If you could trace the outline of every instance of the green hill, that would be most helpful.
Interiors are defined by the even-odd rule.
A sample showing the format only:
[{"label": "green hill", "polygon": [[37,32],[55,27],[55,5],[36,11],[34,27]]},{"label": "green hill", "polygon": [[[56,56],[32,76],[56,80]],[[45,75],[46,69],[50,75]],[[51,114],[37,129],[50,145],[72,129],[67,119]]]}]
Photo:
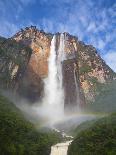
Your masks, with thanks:
[{"label": "green hill", "polygon": [[93,120],[89,120],[78,125],[77,127],[70,130],[69,133],[71,135],[74,137],[78,136],[76,135],[78,134],[82,131],[83,131],[91,127],[97,120],[97,118]]},{"label": "green hill", "polygon": [[113,81],[106,84],[100,85],[99,85],[97,89],[98,89],[99,93],[100,94],[96,95],[95,100],[94,102],[86,105],[87,106],[83,108],[87,110],[86,111],[94,112],[111,113],[116,111],[116,80]]},{"label": "green hill", "polygon": [[107,155],[115,155],[116,149],[116,115],[115,110],[116,112],[116,80],[115,80],[106,84],[100,85],[97,86],[97,91],[100,92],[96,95],[95,100],[94,102],[86,105],[86,107],[84,107],[84,111],[94,113],[102,114],[115,113],[108,116],[106,117],[104,117],[101,115],[95,115],[98,116],[102,116],[103,118],[95,117],[97,118],[91,121],[87,121],[81,124],[75,128],[71,130],[70,134],[74,136],[72,137],[76,137],[70,146],[68,151],[68,155],[100,155],[98,154]]},{"label": "green hill", "polygon": [[34,125],[24,119],[23,114],[22,116],[21,111],[14,106],[13,103],[9,102],[8,99],[7,99],[0,95],[0,155],[49,155],[50,153],[50,146],[60,141],[59,135],[57,133],[53,132],[50,131],[45,133],[40,131],[37,131],[34,127]]},{"label": "green hill", "polygon": [[[68,155],[100,155],[98,154],[105,155],[115,155],[116,151],[116,113],[109,116],[102,118],[98,120],[97,120],[92,126],[90,122],[89,125],[91,126],[87,128],[79,133],[77,132],[78,133],[76,137],[69,147],[68,151]],[[77,129],[78,131],[78,128]]]}]

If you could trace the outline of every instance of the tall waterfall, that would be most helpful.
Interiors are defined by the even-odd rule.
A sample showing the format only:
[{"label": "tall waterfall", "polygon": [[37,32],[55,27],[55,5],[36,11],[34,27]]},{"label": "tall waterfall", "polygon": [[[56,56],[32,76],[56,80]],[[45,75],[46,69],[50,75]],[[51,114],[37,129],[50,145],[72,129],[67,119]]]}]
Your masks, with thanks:
[{"label": "tall waterfall", "polygon": [[59,48],[57,52],[56,49],[56,36],[54,35],[51,42],[50,53],[50,55],[48,61],[48,76],[46,80],[45,81],[45,91],[44,104],[47,108],[46,112],[50,117],[54,117],[54,120],[62,115],[63,115],[64,109],[64,93],[62,83],[63,80],[62,75],[62,65],[64,49],[64,35],[62,34],[60,35],[60,39]]},{"label": "tall waterfall", "polygon": [[62,63],[65,58],[64,50],[65,40],[64,34],[61,33],[60,38],[60,40],[58,52],[57,64],[58,68],[58,77],[59,81],[60,85],[59,83],[60,89],[62,89],[62,83],[63,79],[62,74]]}]

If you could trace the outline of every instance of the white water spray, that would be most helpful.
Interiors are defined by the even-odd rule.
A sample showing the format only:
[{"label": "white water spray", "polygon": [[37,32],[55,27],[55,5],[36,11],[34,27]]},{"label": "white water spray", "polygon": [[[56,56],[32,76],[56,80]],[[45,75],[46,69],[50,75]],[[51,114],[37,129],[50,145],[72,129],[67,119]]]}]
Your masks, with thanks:
[{"label": "white water spray", "polygon": [[49,155],[67,155],[68,147],[70,145],[72,141],[67,141],[63,143],[59,143],[51,147],[51,154]]},{"label": "white water spray", "polygon": [[55,49],[56,45],[55,47],[56,43],[56,38],[54,35],[53,38],[51,42],[50,53],[49,59],[48,62],[48,78],[46,80],[45,91],[45,95],[47,99],[47,104],[52,105],[56,104],[57,103],[56,101],[57,95],[56,97],[57,93],[58,86],[57,79],[57,73],[56,58],[56,51]]},{"label": "white water spray", "polygon": [[60,36],[60,40],[58,52],[57,64],[58,68],[58,76],[60,89],[62,90],[62,88],[63,82],[62,84],[63,79],[62,74],[62,63],[65,58],[65,54],[64,50],[65,42],[64,34],[61,34]]},{"label": "white water spray", "polygon": [[45,91],[44,102],[45,112],[47,115],[53,119],[58,119],[63,116],[64,110],[64,93],[62,85],[62,65],[64,50],[64,36],[62,33],[60,37],[60,42],[58,52],[57,54],[56,49],[56,37],[54,34],[52,41],[51,40],[50,55],[48,61],[48,76],[46,80],[45,81]]}]

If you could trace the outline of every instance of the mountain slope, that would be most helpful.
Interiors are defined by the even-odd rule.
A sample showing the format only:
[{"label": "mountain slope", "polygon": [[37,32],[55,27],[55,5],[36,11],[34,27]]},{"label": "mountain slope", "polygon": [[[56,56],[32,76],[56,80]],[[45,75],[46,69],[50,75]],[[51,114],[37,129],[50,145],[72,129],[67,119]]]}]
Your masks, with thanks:
[{"label": "mountain slope", "polygon": [[85,96],[87,102],[94,101],[96,94],[100,92],[99,91],[97,88],[98,85],[101,85],[113,80],[116,76],[116,75],[112,70],[105,62],[100,56],[97,50],[91,45],[85,45],[84,43],[80,42],[79,41],[78,46],[79,58],[79,66],[80,80],[81,86],[83,89]]},{"label": "mountain slope", "polygon": [[[51,39],[52,41],[53,34],[43,32],[45,31],[38,30],[35,26],[31,26],[21,30],[12,37],[8,39],[1,38],[0,45],[0,81],[1,87],[10,88],[16,93],[22,97],[26,98],[28,101],[33,103],[39,100],[41,100],[44,94],[44,81],[46,77],[47,79],[48,73],[48,60],[50,53]],[[69,106],[70,108],[74,107],[77,103],[77,95],[80,103],[82,106],[89,102],[94,100],[97,93],[98,93],[96,88],[98,84],[106,83],[113,80],[116,75],[109,66],[107,66],[94,47],[90,45],[85,45],[83,42],[79,41],[77,37],[73,36],[68,33],[64,32],[63,34],[56,32],[56,54],[58,55],[61,37],[63,35],[64,41],[64,49],[62,59],[62,65],[63,85],[65,94],[64,105],[65,108]]]},{"label": "mountain slope", "polygon": [[8,88],[10,89],[11,88],[17,89],[17,85],[19,80],[20,80],[24,73],[26,68],[32,52],[30,48],[26,46],[21,44],[22,43],[17,43],[15,40],[7,39],[0,37],[0,87],[5,89]]},{"label": "mountain slope", "polygon": [[[86,45],[82,42],[78,40],[78,38],[69,34],[65,32],[63,33],[65,42],[63,59],[63,70],[64,88],[66,96],[65,104],[66,103],[67,105],[70,101],[69,100],[75,101],[74,97],[76,92],[75,83],[74,73],[75,73],[80,93],[80,99],[83,105],[84,99],[84,97],[85,96],[86,101],[90,101],[95,99],[94,98],[96,94],[96,85],[99,83],[104,83],[108,81],[113,79],[115,76],[115,74],[110,67],[106,65],[106,64],[102,59],[95,48],[94,47],[90,45]],[[32,50],[32,54],[28,66],[30,68],[43,80],[46,76],[47,78],[48,70],[48,62],[47,60],[49,56],[50,52],[50,48],[51,40],[53,36],[53,34],[49,34],[39,30],[34,26],[30,26],[32,27],[27,27],[23,29],[13,36],[12,38],[16,40],[17,41],[29,46]],[[60,33],[56,33],[56,51],[58,50],[60,42]],[[84,92],[84,96],[83,95],[83,91]]]},{"label": "mountain slope", "polygon": [[10,102],[7,99],[0,95],[0,155],[28,155],[49,155],[50,153],[50,149],[51,145],[55,144],[60,141],[60,137],[57,133],[53,132],[50,131],[45,133],[40,131],[37,131],[34,127],[34,125],[29,122],[25,120],[22,114],[19,109],[18,109]]},{"label": "mountain slope", "polygon": [[[116,151],[116,114],[111,114],[113,115],[102,118],[94,123],[90,128],[86,129],[78,134],[74,140],[69,147],[68,151],[68,155],[96,155],[100,154],[105,155],[114,155]],[[78,128],[77,129],[78,131]]]},{"label": "mountain slope", "polygon": [[109,112],[111,113],[116,111],[116,80],[113,81],[106,84],[101,85],[97,85],[97,87],[99,94],[98,93],[95,97],[95,101],[90,104],[86,105],[85,107],[85,111],[93,112],[108,113],[106,112],[110,113]]}]

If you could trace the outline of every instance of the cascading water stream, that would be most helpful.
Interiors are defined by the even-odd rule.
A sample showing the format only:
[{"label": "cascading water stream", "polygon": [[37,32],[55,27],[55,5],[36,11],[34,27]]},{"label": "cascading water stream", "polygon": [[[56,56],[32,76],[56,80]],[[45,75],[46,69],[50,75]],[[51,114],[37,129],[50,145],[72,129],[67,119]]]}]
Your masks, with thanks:
[{"label": "cascading water stream", "polygon": [[57,74],[58,72],[58,77],[60,84],[59,83],[60,89],[62,89],[63,83],[62,84],[63,79],[62,74],[62,63],[64,59],[65,55],[64,53],[65,39],[64,34],[61,33],[60,38],[60,40],[58,52],[57,61],[58,70]]},{"label": "cascading water stream", "polygon": [[48,117],[52,117],[55,121],[56,118],[56,120],[63,116],[64,110],[64,91],[62,85],[62,65],[64,49],[64,36],[62,33],[60,37],[60,42],[58,51],[56,53],[56,36],[54,35],[51,42],[50,53],[50,55],[48,61],[48,76],[46,80],[45,81],[45,93],[44,100],[43,102],[46,110],[45,113],[48,114]]},{"label": "cascading water stream", "polygon": [[50,55],[48,61],[48,77],[46,81],[47,82],[45,86],[45,95],[47,99],[47,104],[52,105],[56,104],[57,91],[58,87],[57,76],[57,72],[56,57],[56,51],[55,49],[56,45],[55,47],[56,43],[56,38],[54,35],[53,38],[51,42],[50,53]]},{"label": "cascading water stream", "polygon": [[74,74],[74,78],[76,90],[76,95],[77,93],[76,99],[77,105],[76,103],[77,106],[76,111],[79,111],[80,113],[80,94],[79,96],[80,92],[79,94],[79,88],[76,75],[76,67],[74,67],[74,72],[73,70]]},{"label": "cascading water stream", "polygon": [[51,147],[51,154],[49,155],[67,155],[68,147],[70,145],[72,141],[67,141],[63,143],[59,143]]}]

